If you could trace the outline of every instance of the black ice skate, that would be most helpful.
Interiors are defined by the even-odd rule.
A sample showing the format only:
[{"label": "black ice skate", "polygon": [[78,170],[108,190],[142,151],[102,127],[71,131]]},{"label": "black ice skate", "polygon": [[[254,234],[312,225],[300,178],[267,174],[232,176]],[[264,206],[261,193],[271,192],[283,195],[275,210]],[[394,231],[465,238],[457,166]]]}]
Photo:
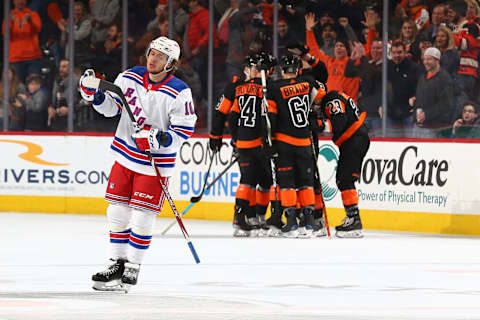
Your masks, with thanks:
[{"label": "black ice skate", "polygon": [[299,232],[299,237],[304,238],[311,238],[313,235],[313,230],[314,223],[313,210],[310,208],[303,208],[299,216],[299,226],[298,230]]},{"label": "black ice skate", "polygon": [[281,231],[284,226],[283,222],[282,221],[282,211],[280,201],[272,201],[271,206],[271,216],[266,221],[266,227],[268,230],[268,236],[271,237],[277,237],[282,235],[282,231]]},{"label": "black ice skate", "polygon": [[140,264],[131,263],[126,261],[125,265],[125,269],[122,277],[121,278],[121,282],[125,292],[129,291],[131,286],[137,284],[138,277],[140,266]]},{"label": "black ice skate", "polygon": [[323,217],[316,219],[314,219],[313,231],[313,235],[316,237],[323,237],[327,235],[327,233]]},{"label": "black ice skate", "polygon": [[298,237],[298,226],[296,214],[294,207],[286,210],[287,223],[282,229],[282,236],[290,238],[294,238]]},{"label": "black ice skate", "polygon": [[359,238],[363,237],[362,230],[362,224],[360,218],[361,217],[357,214],[351,217],[347,216],[346,218],[342,220],[343,224],[338,226],[336,226],[336,236],[340,238]]},{"label": "black ice skate", "polygon": [[246,214],[244,208],[240,206],[235,206],[234,218],[233,223],[233,229],[234,227],[233,236],[236,237],[250,237],[251,232],[252,228],[246,221]]},{"label": "black ice skate", "polygon": [[101,272],[97,273],[92,276],[93,282],[94,280],[93,289],[101,291],[124,291],[122,287],[121,279],[125,269],[125,260],[121,259],[116,260],[114,259],[110,259],[110,264],[107,269]]}]

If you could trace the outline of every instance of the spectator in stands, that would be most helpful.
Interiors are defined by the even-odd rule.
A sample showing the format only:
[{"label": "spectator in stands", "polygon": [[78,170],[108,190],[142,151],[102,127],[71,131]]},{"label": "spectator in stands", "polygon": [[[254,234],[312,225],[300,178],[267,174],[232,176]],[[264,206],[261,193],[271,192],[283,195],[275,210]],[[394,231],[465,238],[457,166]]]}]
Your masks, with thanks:
[{"label": "spectator in stands", "polygon": [[[89,40],[91,35],[92,29],[91,22],[87,14],[86,9],[84,3],[80,1],[76,1],[74,5],[74,59],[75,65],[80,65],[86,63],[90,63],[94,58],[90,47],[91,43]],[[66,51],[67,58],[69,54],[68,37],[69,36],[68,23],[64,27],[62,31],[62,41],[65,45]]]},{"label": "spectator in stands", "polygon": [[302,1],[288,0],[283,1],[279,1],[279,17],[285,21],[288,26],[290,34],[291,33],[296,35],[301,38],[298,39],[304,42],[305,39],[301,36],[305,34],[304,16],[306,12],[305,6],[303,5]]},{"label": "spectator in stands", "polygon": [[412,20],[415,25],[417,30],[420,31],[424,30],[429,25],[430,21],[429,17],[428,6],[424,4],[422,0],[402,0],[397,6],[395,10],[395,15],[403,20],[408,19]]},{"label": "spectator in stands", "polygon": [[414,108],[415,116],[415,124],[413,130],[413,137],[418,138],[434,138],[440,128],[448,126],[452,115],[454,102],[453,97],[454,90],[452,80],[446,71],[441,69],[440,64],[441,53],[437,48],[431,47],[426,50],[424,54],[423,61],[426,71],[424,75],[420,77],[418,82],[415,96],[409,99],[410,106]]},{"label": "spectator in stands", "polygon": [[217,27],[220,44],[221,45],[228,45],[229,37],[229,26],[230,18],[236,14],[239,10],[239,5],[238,0],[231,0],[229,1],[230,5],[223,13],[218,23]]},{"label": "spectator in stands", "polygon": [[[184,44],[186,51],[185,55],[191,59],[190,64],[196,70],[200,76],[202,85],[202,92],[206,99],[207,69],[207,51],[209,28],[209,12],[203,5],[203,0],[185,0],[188,5],[190,15],[189,16],[189,23],[186,32],[186,38]],[[214,24],[214,47],[218,47],[218,38],[216,32],[216,27]]]},{"label": "spectator in stands", "polygon": [[432,10],[431,19],[431,24],[421,32],[425,35],[433,42],[436,36],[438,30],[442,23],[446,23],[447,21],[448,7],[444,4],[440,3],[435,5]]},{"label": "spectator in stands", "polygon": [[[322,25],[321,30],[321,40],[322,40],[320,48],[325,54],[326,55],[330,57],[334,57],[334,51],[335,43],[338,37],[338,27],[337,29],[333,23],[331,23],[327,22]],[[307,33],[312,30],[314,29],[310,30],[307,29]]]},{"label": "spectator in stands", "polygon": [[[13,8],[10,13],[9,27],[10,31],[9,56],[9,61],[15,69],[18,76],[21,82],[25,82],[27,75],[33,73],[40,74],[42,53],[39,44],[39,34],[42,28],[42,23],[38,14],[26,7],[26,0],[13,0]],[[5,31],[5,20],[2,26],[2,35]]]},{"label": "spectator in stands", "polygon": [[[69,110],[68,105],[69,80],[69,61],[66,59],[62,59],[59,67],[57,76],[55,77],[54,84],[52,91],[52,100],[51,105],[48,106],[48,119],[47,123],[51,130],[56,131],[67,131],[68,127],[67,119]],[[80,100],[80,95],[77,89],[78,78],[74,77],[74,82],[73,87],[75,88],[74,93],[74,100],[73,104],[75,109],[79,108],[78,104]],[[79,120],[74,117],[74,121]],[[77,115],[75,111],[75,116]]]},{"label": "spectator in stands", "polygon": [[27,78],[27,86],[28,94],[24,100],[22,94],[18,95],[20,102],[24,105],[25,111],[25,131],[46,131],[47,127],[47,120],[48,96],[49,96],[46,90],[42,85],[42,78],[37,74],[30,74]]},{"label": "spectator in stands", "polygon": [[319,25],[322,29],[326,24],[332,24],[332,26],[335,22],[335,20],[332,16],[331,12],[327,11],[323,11],[318,15],[318,19]]},{"label": "spectator in stands", "polygon": [[181,5],[181,0],[173,0],[174,22],[174,32],[175,36],[182,37],[184,36],[187,24],[189,19],[188,14],[188,4],[186,5]]},{"label": "spectator in stands", "polygon": [[[25,110],[19,100],[18,96],[21,95],[25,100],[27,92],[25,85],[21,83],[18,77],[14,68],[10,66],[8,74],[8,80],[10,85],[8,94],[9,104],[9,130],[16,131],[23,131],[24,127],[24,116]],[[4,84],[2,79],[0,86],[0,100],[3,100],[4,96]],[[3,113],[3,108],[1,108],[0,113],[0,130],[3,130],[3,116],[5,116]]]},{"label": "spectator in stands", "polygon": [[[467,4],[467,10],[466,17],[469,21],[478,19],[480,12],[480,8],[478,2],[477,4],[476,0],[465,0],[465,1]],[[476,21],[478,24],[478,20]]]},{"label": "spectator in stands", "polygon": [[362,111],[366,111],[367,116],[364,122],[369,131],[369,135],[372,137],[380,136],[381,122],[380,114],[379,110],[382,103],[382,59],[383,49],[382,40],[378,38],[372,42],[371,49],[371,59],[366,59],[366,52],[364,47],[360,42],[355,43],[351,58],[348,62],[345,71],[345,77],[358,77],[362,80],[360,82],[358,104]]},{"label": "spectator in stands", "polygon": [[288,23],[284,20],[279,18],[277,27],[278,33],[278,56],[282,56],[286,53],[287,47],[288,45],[296,40],[296,35],[291,32]]},{"label": "spectator in stands", "polygon": [[478,115],[478,107],[474,103],[469,101],[465,103],[462,109],[462,113],[461,118],[457,119],[453,124],[451,131],[451,138],[467,138],[476,139],[480,138],[480,123]]},{"label": "spectator in stands", "polygon": [[[392,59],[388,61],[388,109],[386,113],[388,130],[388,136],[393,137],[406,137],[409,132],[412,125],[412,109],[409,105],[409,98],[415,95],[418,79],[420,74],[420,70],[417,64],[407,58],[407,54],[405,46],[401,40],[394,40],[391,46],[391,55]],[[380,113],[385,116],[381,107]]]},{"label": "spectator in stands", "polygon": [[122,68],[121,64],[122,58],[122,33],[119,25],[115,23],[110,26],[107,38],[99,47],[95,48],[95,62],[96,70],[104,75],[107,80],[113,82],[118,74],[120,73]]},{"label": "spectator in stands", "polygon": [[146,31],[150,31],[155,29],[159,29],[160,22],[161,20],[164,24],[166,20],[167,22],[167,32],[165,36],[168,36],[168,12],[167,10],[168,8],[165,0],[161,0],[155,9],[156,16],[147,25]]},{"label": "spectator in stands", "polygon": [[40,47],[47,47],[52,53],[55,59],[55,67],[59,67],[60,60],[64,54],[63,49],[60,44],[61,30],[65,26],[66,22],[58,2],[57,0],[31,0],[28,6],[31,10],[37,12],[42,22],[42,29],[40,35],[39,34]]},{"label": "spectator in stands", "polygon": [[452,7],[458,17],[456,29],[453,36],[454,36],[455,44],[459,50],[460,60],[460,66],[458,72],[458,82],[461,88],[468,96],[471,100],[476,101],[478,92],[476,88],[476,84],[478,77],[477,68],[478,68],[480,49],[480,26],[473,20],[469,21],[466,17],[467,13],[467,3],[463,1],[459,2],[455,2]]},{"label": "spectator in stands", "polygon": [[91,37],[91,42],[94,46],[99,43],[103,43],[107,38],[110,25],[114,22],[118,15],[120,10],[119,0],[89,0],[90,8],[90,21],[92,26]]},{"label": "spectator in stands", "polygon": [[436,35],[434,42],[434,46],[441,51],[441,57],[440,64],[443,70],[447,71],[452,78],[452,79],[456,79],[458,75],[459,66],[460,62],[460,58],[459,53],[455,46],[453,35],[450,29],[445,26],[439,26]]},{"label": "spectator in stands", "polygon": [[327,84],[328,90],[335,90],[342,91],[356,100],[357,98],[359,86],[359,78],[347,78],[344,74],[345,68],[349,59],[350,50],[350,46],[347,40],[341,39],[336,40],[334,48],[334,53],[335,57],[329,57],[322,51],[317,42],[313,30],[318,21],[315,20],[315,15],[312,13],[308,13],[305,17],[306,25],[306,41],[307,45],[310,49],[310,53],[314,56],[318,58],[326,65],[328,72],[328,79]]},{"label": "spectator in stands", "polygon": [[418,40],[416,43],[417,37],[417,31],[415,23],[412,20],[408,19],[402,23],[401,32],[399,38],[404,45],[407,51],[407,58],[412,59],[412,57],[419,57],[418,50],[419,50],[418,45]]}]

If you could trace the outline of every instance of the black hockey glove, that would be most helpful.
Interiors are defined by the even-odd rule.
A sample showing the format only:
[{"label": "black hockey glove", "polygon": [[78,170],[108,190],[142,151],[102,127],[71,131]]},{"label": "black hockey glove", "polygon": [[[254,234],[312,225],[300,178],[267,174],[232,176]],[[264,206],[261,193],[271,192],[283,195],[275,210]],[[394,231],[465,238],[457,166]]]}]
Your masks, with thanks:
[{"label": "black hockey glove", "polygon": [[287,46],[287,51],[292,54],[302,57],[308,53],[309,53],[309,47],[305,44],[299,41],[297,43],[291,44]]},{"label": "black hockey glove", "polygon": [[270,158],[277,158],[278,156],[278,151],[276,146],[273,142],[271,146],[268,146],[268,144],[265,144],[263,148],[264,148],[266,155]]},{"label": "black hockey glove", "polygon": [[214,152],[219,152],[222,146],[222,136],[218,136],[210,135],[209,140],[209,148]]}]

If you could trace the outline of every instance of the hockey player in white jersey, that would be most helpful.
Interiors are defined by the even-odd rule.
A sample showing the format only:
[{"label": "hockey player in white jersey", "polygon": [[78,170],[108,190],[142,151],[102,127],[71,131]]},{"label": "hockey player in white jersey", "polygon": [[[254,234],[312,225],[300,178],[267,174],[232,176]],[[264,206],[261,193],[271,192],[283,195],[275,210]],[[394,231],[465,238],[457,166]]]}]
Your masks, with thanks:
[{"label": "hockey player in white jersey", "polygon": [[[147,66],[137,66],[120,73],[114,83],[121,88],[129,105],[125,106],[115,94],[86,87],[83,80],[95,75],[93,69],[86,70],[80,81],[80,91],[84,99],[91,102],[96,111],[110,118],[121,113],[120,119],[111,148],[115,161],[110,173],[105,198],[109,203],[107,210],[107,218],[110,231],[111,263],[106,270],[92,275],[95,290],[122,290],[136,284],[141,263],[145,253],[150,244],[156,215],[161,212],[164,201],[164,195],[154,169],[149,161],[146,151],[150,152],[166,186],[175,166],[176,156],[183,142],[193,134],[196,119],[191,90],[186,84],[173,75],[180,55],[179,45],[174,41],[165,37],[159,37],[151,42],[146,52]],[[136,132],[127,112],[123,112],[123,108],[131,108],[137,123],[142,130]]]}]

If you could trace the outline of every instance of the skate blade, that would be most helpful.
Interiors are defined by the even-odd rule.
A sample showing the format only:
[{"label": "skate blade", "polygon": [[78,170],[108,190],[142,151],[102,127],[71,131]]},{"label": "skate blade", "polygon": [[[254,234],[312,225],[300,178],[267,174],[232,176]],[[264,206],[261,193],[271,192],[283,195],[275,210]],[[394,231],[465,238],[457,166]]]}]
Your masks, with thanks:
[{"label": "skate blade", "polygon": [[313,230],[309,229],[305,229],[305,230],[299,232],[298,238],[299,237],[300,238],[313,238],[314,236],[313,234]]},{"label": "skate blade", "polygon": [[260,229],[252,229],[250,232],[250,237],[259,237],[260,235]]},{"label": "skate blade", "polygon": [[324,229],[326,228],[323,228],[313,233],[315,237],[325,237],[327,234],[326,230]]},{"label": "skate blade", "polygon": [[282,235],[281,229],[278,228],[272,225],[269,228],[267,233],[268,237],[281,237]]},{"label": "skate blade", "polygon": [[294,230],[291,230],[286,232],[282,232],[282,236],[288,238],[297,238],[299,234],[298,229]]},{"label": "skate blade", "polygon": [[107,283],[103,282],[94,281],[94,283],[92,287],[94,290],[101,291],[113,292],[114,291],[119,292],[123,292],[127,293],[127,292],[124,286],[120,281],[121,280],[114,280]]},{"label": "skate blade", "polygon": [[239,229],[234,229],[233,233],[233,237],[250,237],[250,231],[247,231]]},{"label": "skate blade", "polygon": [[336,237],[341,238],[362,238],[363,236],[362,231],[360,230],[354,230],[350,231],[336,231]]}]

